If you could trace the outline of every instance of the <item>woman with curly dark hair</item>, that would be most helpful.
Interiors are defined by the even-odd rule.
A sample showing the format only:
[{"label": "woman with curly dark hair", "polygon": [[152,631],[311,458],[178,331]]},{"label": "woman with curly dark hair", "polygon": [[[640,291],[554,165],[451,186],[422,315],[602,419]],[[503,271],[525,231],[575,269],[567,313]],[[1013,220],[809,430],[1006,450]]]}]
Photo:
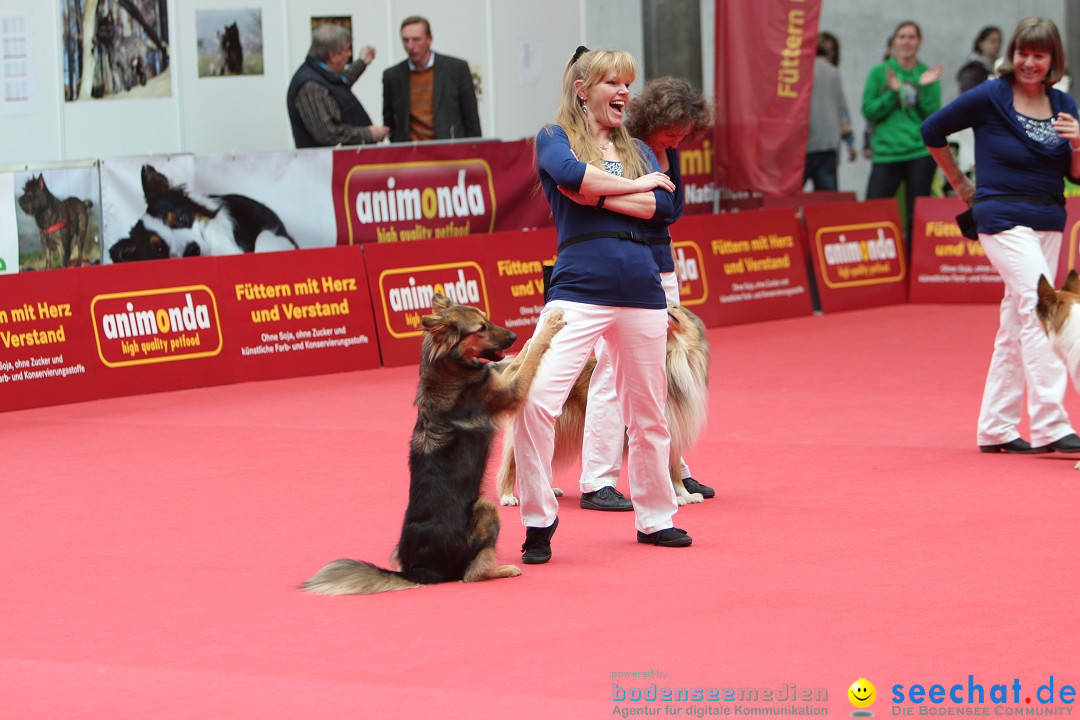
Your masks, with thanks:
[{"label": "woman with curly dark hair", "polygon": [[[697,138],[712,126],[712,111],[703,94],[685,80],[668,76],[649,81],[640,93],[629,102],[624,125],[630,135],[644,142],[655,154],[660,168],[674,183],[674,219],[682,214],[684,195],[681,179],[678,146],[686,138]],[[615,488],[619,475],[623,450],[624,421],[621,415],[610,358],[602,338],[595,346],[596,365],[590,385],[583,440],[580,506],[586,509],[624,511],[632,510],[632,503]],[[679,304],[679,288],[671,244],[651,244],[668,304]],[[684,461],[682,465],[683,485],[688,494],[715,497],[714,489],[696,482]],[[646,223],[650,234],[670,238],[667,223]],[[687,495],[676,498],[680,505],[691,500]]]}]

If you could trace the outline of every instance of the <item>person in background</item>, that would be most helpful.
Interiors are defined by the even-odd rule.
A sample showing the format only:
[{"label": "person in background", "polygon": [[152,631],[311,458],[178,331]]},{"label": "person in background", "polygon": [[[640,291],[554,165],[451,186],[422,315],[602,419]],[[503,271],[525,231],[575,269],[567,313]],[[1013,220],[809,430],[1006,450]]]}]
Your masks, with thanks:
[{"label": "person in background", "polygon": [[[1049,19],[1033,17],[1020,21],[1010,40],[1000,76],[972,88],[924,121],[921,131],[927,147],[958,195],[972,208],[980,243],[1005,284],[999,324],[979,414],[976,442],[983,453],[1011,453],[1080,452],[1080,444],[1062,403],[1068,382],[1066,368],[1053,351],[1035,313],[1038,280],[1043,275],[1052,281],[1056,274],[1066,218],[1063,177],[1080,180],[1080,128],[1076,103],[1070,96],[1052,87],[1064,73],[1064,51],[1057,27]],[[946,135],[969,126],[974,130],[978,186],[962,173],[946,144]],[[1031,443],[1022,438],[1019,431],[1026,387]]]},{"label": "person in background", "polygon": [[919,130],[922,121],[941,107],[940,78],[945,67],[941,64],[929,67],[919,61],[917,55],[922,39],[920,26],[910,20],[899,24],[893,33],[889,59],[870,70],[863,93],[862,111],[866,120],[874,124],[872,139],[873,163],[866,192],[866,199],[894,198],[902,183],[906,183],[906,203],[902,209],[907,249],[910,258],[910,232],[915,197],[929,195],[935,168],[934,161],[922,141]]},{"label": "person in background", "polygon": [[549,313],[561,310],[565,324],[542,359],[528,397],[512,424],[521,516],[526,531],[522,560],[526,564],[547,563],[551,557],[551,540],[558,523],[558,504],[551,489],[551,464],[554,448],[555,420],[598,339],[603,338],[611,358],[622,417],[628,419],[628,471],[638,542],[663,547],[689,547],[692,537],[672,524],[678,508],[668,469],[670,440],[664,409],[666,397],[666,298],[645,223],[665,224],[674,218],[674,182],[660,170],[651,149],[631,137],[622,122],[637,64],[628,52],[580,48],[566,67],[556,121],[541,128],[536,137],[536,160],[540,184],[552,209],[559,246],[546,304],[537,321],[542,324]]},{"label": "person in background", "polygon": [[814,190],[838,190],[837,171],[839,160],[839,150],[841,143],[846,145],[849,162],[853,162],[857,157],[847,104],[838,70],[830,55],[839,61],[839,43],[832,34],[825,32],[819,34],[811,96],[810,117],[804,171],[804,182],[811,181]]},{"label": "person in background", "polygon": [[[686,137],[695,138],[710,129],[712,122],[711,108],[704,96],[687,81],[672,77],[662,77],[649,81],[638,95],[627,104],[625,127],[632,136],[644,142],[656,156],[659,169],[668,175],[674,185],[672,222],[681,216],[683,207],[683,187],[681,179],[678,146]],[[583,438],[580,506],[585,509],[615,511],[633,511],[633,505],[616,487],[621,467],[626,423],[620,410],[611,358],[604,341],[599,339],[594,349],[597,362],[590,383]],[[679,304],[679,281],[676,276],[673,249],[669,243],[651,244],[668,305]],[[707,498],[715,497],[715,490],[694,480],[684,460],[681,467],[684,488],[690,493],[698,493]],[[655,237],[669,237],[666,217],[663,223],[649,224],[648,233]]]},{"label": "person in background", "polygon": [[295,72],[287,91],[287,107],[294,141],[297,148],[326,147],[378,143],[387,137],[390,128],[374,125],[360,102],[350,89],[375,57],[375,49],[367,44],[361,48],[360,58],[351,63],[352,43],[350,32],[341,26],[324,23],[313,32],[311,45],[305,63]]},{"label": "person in background", "polygon": [[390,129],[390,142],[438,140],[481,136],[481,129],[476,94],[469,66],[464,60],[432,52],[433,38],[429,21],[421,16],[410,16],[403,20],[400,31],[402,43],[408,58],[383,73],[383,120]]},{"label": "person in background", "polygon": [[[868,121],[864,127],[862,149],[862,154],[865,159],[869,160],[873,160],[872,138],[874,127],[874,123]],[[888,60],[891,55],[891,49],[893,37],[891,34],[886,40],[883,58],[883,62]]]},{"label": "person in background", "polygon": [[979,32],[974,42],[972,51],[961,66],[956,75],[959,92],[963,93],[993,77],[995,71],[994,66],[1000,54],[1002,42],[1002,32],[997,26],[985,26]]}]

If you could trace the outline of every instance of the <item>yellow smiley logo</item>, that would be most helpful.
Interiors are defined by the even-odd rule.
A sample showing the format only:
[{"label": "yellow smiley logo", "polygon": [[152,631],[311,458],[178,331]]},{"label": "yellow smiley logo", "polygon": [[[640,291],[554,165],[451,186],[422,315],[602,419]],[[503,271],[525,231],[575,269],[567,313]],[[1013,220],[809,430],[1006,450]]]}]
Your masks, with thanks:
[{"label": "yellow smiley logo", "polygon": [[849,699],[853,706],[857,708],[867,708],[875,702],[876,690],[872,683],[861,677],[849,687],[848,694]]}]

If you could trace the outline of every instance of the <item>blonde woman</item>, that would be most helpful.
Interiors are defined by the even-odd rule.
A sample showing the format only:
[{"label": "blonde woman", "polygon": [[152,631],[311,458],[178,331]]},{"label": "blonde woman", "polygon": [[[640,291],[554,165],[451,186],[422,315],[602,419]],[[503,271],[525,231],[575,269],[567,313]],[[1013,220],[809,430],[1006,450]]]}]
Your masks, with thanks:
[{"label": "blonde woman", "polygon": [[690,546],[690,535],[672,526],[677,504],[667,470],[670,440],[664,410],[666,395],[665,351],[667,322],[666,300],[646,223],[674,219],[673,180],[660,170],[651,149],[632,138],[622,124],[636,70],[634,59],[627,52],[579,49],[564,72],[563,93],[554,124],[545,125],[535,137],[539,182],[550,204],[558,233],[558,254],[540,323],[550,310],[561,309],[566,326],[556,336],[540,365],[528,401],[512,423],[521,514],[526,533],[522,559],[525,564],[546,563],[551,557],[551,540],[558,523],[558,504],[551,490],[551,463],[554,447],[554,423],[568,394],[598,339],[603,338],[610,353],[622,415],[628,419],[629,452],[628,469],[638,542],[667,547]]}]

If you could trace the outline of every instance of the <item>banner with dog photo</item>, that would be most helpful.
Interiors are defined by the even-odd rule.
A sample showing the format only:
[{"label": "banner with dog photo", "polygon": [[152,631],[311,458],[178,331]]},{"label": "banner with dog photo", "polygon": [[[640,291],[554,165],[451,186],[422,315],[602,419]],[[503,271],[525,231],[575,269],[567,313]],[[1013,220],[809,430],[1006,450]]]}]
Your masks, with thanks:
[{"label": "banner with dog photo", "polygon": [[102,255],[99,175],[96,163],[87,163],[74,167],[54,167],[14,172],[13,179],[17,209],[15,213],[19,269],[23,271],[57,269],[87,265],[100,264]]},{"label": "banner with dog photo", "polygon": [[[100,160],[101,201],[103,253],[104,263],[167,258],[171,256],[181,256],[186,246],[179,230],[174,234],[168,223],[176,223],[178,216],[175,212],[170,220],[160,207],[152,211],[148,204],[148,196],[152,199],[159,197],[151,184],[149,192],[144,188],[144,168],[148,178],[161,174],[180,193],[193,186],[194,174],[194,155],[174,155],[169,156],[107,158]],[[180,255],[173,255],[173,244],[179,251]]]},{"label": "banner with dog photo", "polygon": [[336,233],[329,190],[330,151],[270,153],[238,156],[197,156],[182,155],[102,160],[102,196],[106,249],[110,262],[121,262],[214,255],[230,255],[335,245]]}]

